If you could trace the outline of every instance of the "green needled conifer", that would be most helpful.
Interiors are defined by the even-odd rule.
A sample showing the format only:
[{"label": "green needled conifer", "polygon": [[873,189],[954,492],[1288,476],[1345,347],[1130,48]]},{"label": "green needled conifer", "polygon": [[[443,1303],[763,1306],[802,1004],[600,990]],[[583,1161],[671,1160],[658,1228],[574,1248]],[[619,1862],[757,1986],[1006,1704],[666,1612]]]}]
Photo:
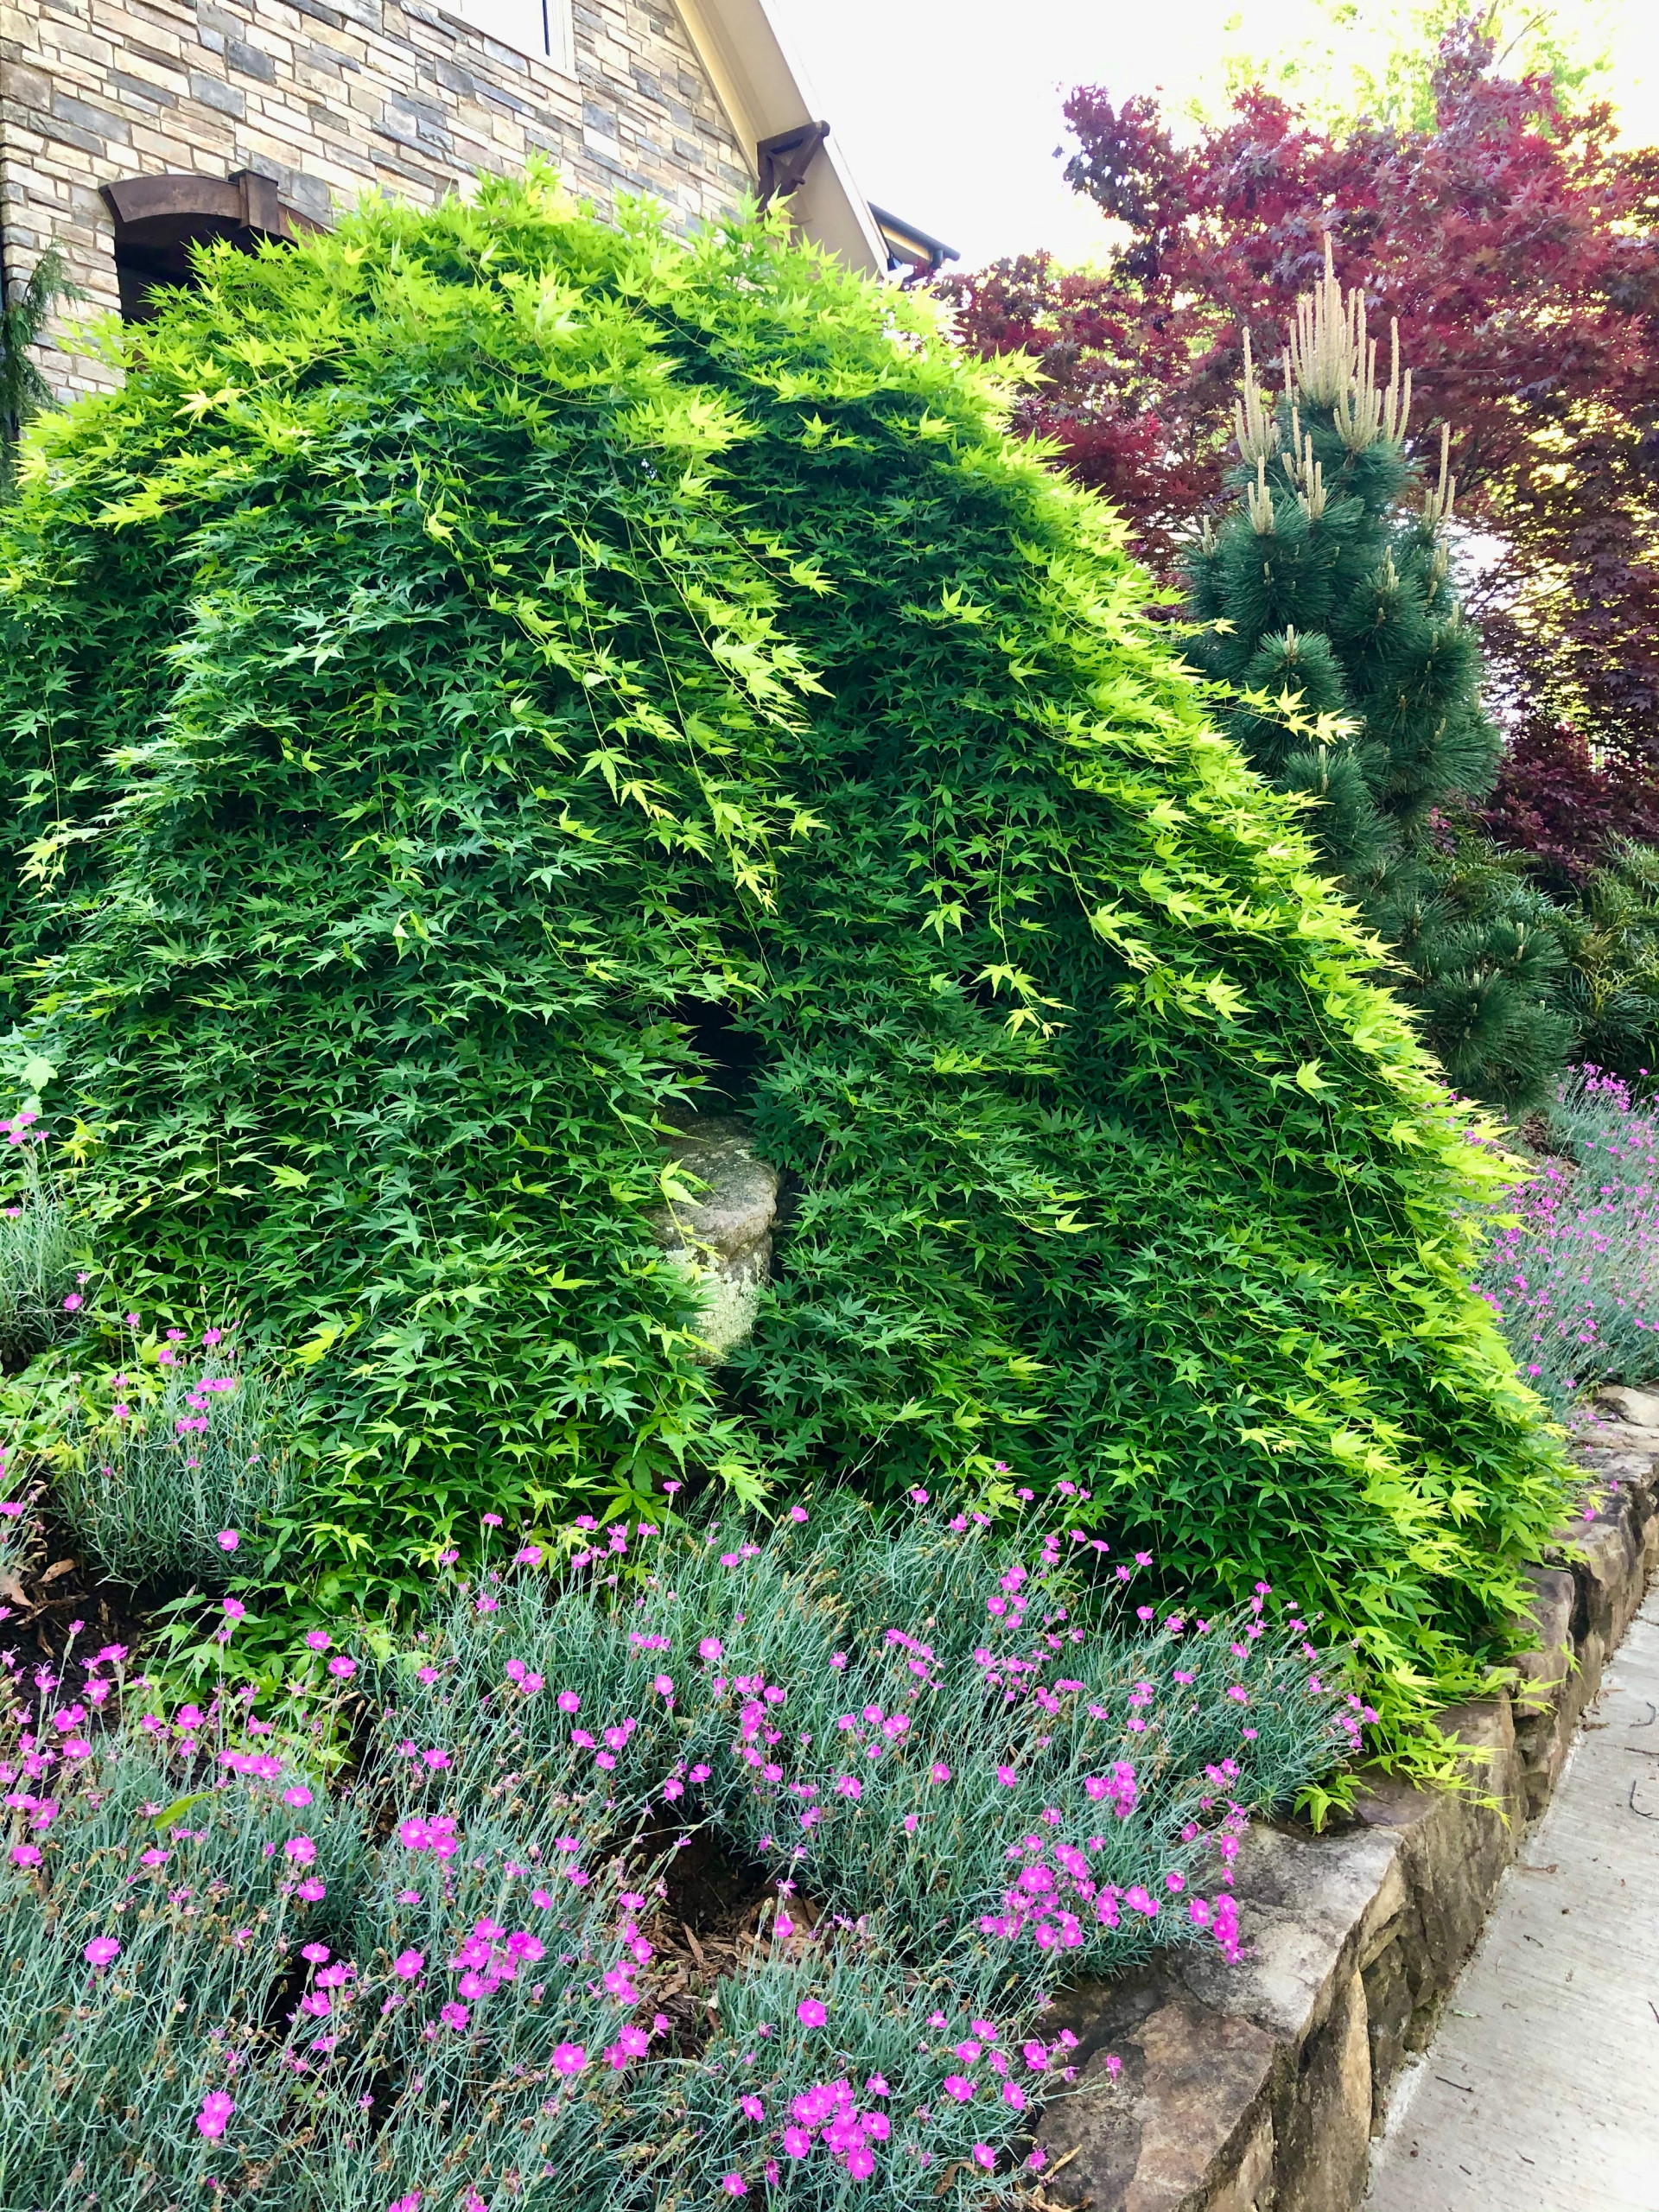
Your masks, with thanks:
[{"label": "green needled conifer", "polygon": [[1326,242],[1325,280],[1300,302],[1284,358],[1286,388],[1275,410],[1263,400],[1246,334],[1244,392],[1236,408],[1238,505],[1217,532],[1208,528],[1189,565],[1195,661],[1241,694],[1229,727],[1253,764],[1278,789],[1313,801],[1307,821],[1329,864],[1408,972],[1397,978],[1455,1088],[1499,1103],[1534,1100],[1560,1066],[1573,1029],[1549,1000],[1560,960],[1559,922],[1551,907],[1459,816],[1492,787],[1500,739],[1481,707],[1482,654],[1452,588],[1445,534],[1455,493],[1443,434],[1439,480],[1412,510],[1418,474],[1404,449],[1411,376],[1401,372],[1396,340],[1388,385],[1380,385],[1361,292],[1343,295]]}]

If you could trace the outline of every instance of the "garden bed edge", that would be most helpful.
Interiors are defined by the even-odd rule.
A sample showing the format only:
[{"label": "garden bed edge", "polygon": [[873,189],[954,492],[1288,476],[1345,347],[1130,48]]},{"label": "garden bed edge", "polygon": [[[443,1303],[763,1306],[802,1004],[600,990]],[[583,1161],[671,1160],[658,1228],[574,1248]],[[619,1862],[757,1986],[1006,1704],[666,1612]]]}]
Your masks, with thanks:
[{"label": "garden bed edge", "polygon": [[1659,1395],[1609,1388],[1575,1442],[1575,1455],[1605,1495],[1596,1519],[1562,1532],[1560,1548],[1530,1572],[1541,1649],[1526,1656],[1514,1692],[1454,1709],[1442,1725],[1484,1759],[1471,1764],[1482,1797],[1421,1790],[1382,1776],[1367,1783],[1351,1825],[1318,1838],[1258,1822],[1244,1840],[1236,1874],[1243,1959],[1231,1966],[1211,1947],[1165,1953],[1141,1971],[1075,1989],[1057,2002],[1058,2018],[1078,2037],[1077,2089],[1051,2105],[1038,2133],[1048,2157],[1037,2201],[1074,2212],[1351,2212],[1365,2196],[1371,2145],[1400,2067],[1430,2042],[1448,1995],[1478,1938],[1503,1874],[1522,1851],[1559,1779],[1582,1717],[1659,1564]]}]

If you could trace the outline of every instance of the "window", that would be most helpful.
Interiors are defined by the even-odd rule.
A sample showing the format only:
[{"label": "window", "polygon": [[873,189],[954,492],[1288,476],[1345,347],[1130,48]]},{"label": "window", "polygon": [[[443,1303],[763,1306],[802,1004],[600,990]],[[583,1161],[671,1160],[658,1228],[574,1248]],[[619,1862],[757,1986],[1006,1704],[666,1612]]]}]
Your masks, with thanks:
[{"label": "window", "polygon": [[571,74],[575,67],[572,0],[444,0],[448,10],[471,27],[517,50],[548,60],[556,68]]}]

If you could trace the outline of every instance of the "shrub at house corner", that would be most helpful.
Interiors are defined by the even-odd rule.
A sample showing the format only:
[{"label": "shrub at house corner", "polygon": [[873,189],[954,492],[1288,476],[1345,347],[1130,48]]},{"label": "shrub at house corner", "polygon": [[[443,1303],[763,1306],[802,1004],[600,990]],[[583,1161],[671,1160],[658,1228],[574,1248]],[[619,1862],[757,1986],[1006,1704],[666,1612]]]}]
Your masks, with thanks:
[{"label": "shrub at house corner", "polygon": [[[1283,1584],[1363,1637],[1377,1664],[1463,1685],[1556,1506],[1558,1464],[1477,1300],[1461,1208],[1490,1170],[1441,1096],[1288,807],[1205,723],[1199,691],[1137,611],[1146,590],[1111,519],[1002,436],[992,376],[941,344],[925,309],[843,275],[763,222],[678,243],[639,216],[613,232],[536,180],[423,213],[376,205],[296,249],[213,258],[205,289],[145,327],[124,387],[38,432],[29,481],[5,522],[6,959],[18,1103],[39,1097],[115,1313],[242,1314],[302,1367],[312,1466],[302,1506],[313,1550],[368,1580],[484,1505],[641,1503],[680,1473],[849,1475],[875,1496],[1008,1460],[1039,1484],[1071,1479],[1190,1585]],[[685,1282],[656,1244],[665,1127],[711,1077],[740,1091],[769,1158],[795,1179],[792,1219],[752,1344],[722,1370],[702,1358]]]}]

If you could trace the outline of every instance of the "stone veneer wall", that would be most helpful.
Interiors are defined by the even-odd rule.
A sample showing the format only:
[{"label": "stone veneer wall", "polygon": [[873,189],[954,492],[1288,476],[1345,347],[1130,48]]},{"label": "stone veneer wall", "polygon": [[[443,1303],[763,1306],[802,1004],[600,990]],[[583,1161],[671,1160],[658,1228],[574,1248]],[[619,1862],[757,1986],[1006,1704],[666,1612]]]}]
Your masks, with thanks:
[{"label": "stone veneer wall", "polygon": [[[1555,1560],[1529,1571],[1540,1649],[1524,1658],[1514,1692],[1440,1715],[1442,1727],[1478,1755],[1470,1796],[1424,1791],[1374,1776],[1350,1825],[1319,1837],[1262,1823],[1252,1827],[1235,1866],[1243,1960],[1230,1967],[1213,1946],[1165,1953],[1146,1968],[1059,1996],[1052,2018],[1077,2035],[1078,2094],[1051,2103],[1037,2131],[1050,2158],[1037,2202],[1059,2212],[1359,2212],[1390,2088],[1407,2056],[1427,2049],[1459,1974],[1479,1936],[1499,1881],[1550,1798],[1581,1718],[1659,1563],[1659,1395],[1605,1389],[1576,1452],[1605,1499],[1598,1519],[1564,1529]],[[1109,2052],[1122,2061],[1116,2080],[1105,2069]]]},{"label": "stone veneer wall", "polygon": [[[482,171],[512,174],[539,152],[607,214],[619,190],[650,191],[667,202],[682,225],[727,210],[750,184],[750,169],[669,0],[574,0],[575,75],[501,44],[424,0],[7,0],[0,7],[0,225],[6,280],[14,286],[54,242],[88,298],[65,318],[117,311],[112,225],[98,188],[124,176],[184,171],[222,177],[244,168],[275,180],[287,204],[318,219],[369,186],[424,203]],[[65,397],[111,382],[111,372],[60,345],[41,351],[42,372]]]}]

